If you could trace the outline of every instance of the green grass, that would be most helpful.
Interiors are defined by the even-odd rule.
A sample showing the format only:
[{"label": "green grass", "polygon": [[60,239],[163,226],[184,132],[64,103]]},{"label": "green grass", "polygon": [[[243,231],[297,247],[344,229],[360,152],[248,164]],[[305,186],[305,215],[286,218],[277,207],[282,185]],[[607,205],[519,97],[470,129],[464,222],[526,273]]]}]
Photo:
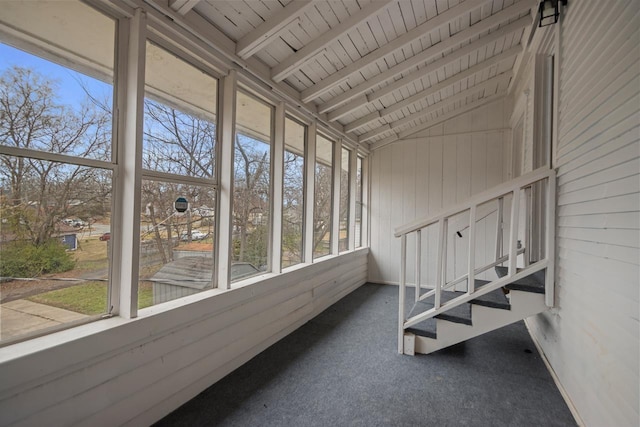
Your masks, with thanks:
[{"label": "green grass", "polygon": [[[99,315],[107,312],[106,306],[107,296],[107,287],[105,283],[97,282],[89,282],[82,284],[48,292],[28,298],[28,300],[39,303],[64,309],[88,315]],[[152,305],[153,301],[152,291],[151,287],[141,286],[139,296],[139,308],[144,308]]]}]

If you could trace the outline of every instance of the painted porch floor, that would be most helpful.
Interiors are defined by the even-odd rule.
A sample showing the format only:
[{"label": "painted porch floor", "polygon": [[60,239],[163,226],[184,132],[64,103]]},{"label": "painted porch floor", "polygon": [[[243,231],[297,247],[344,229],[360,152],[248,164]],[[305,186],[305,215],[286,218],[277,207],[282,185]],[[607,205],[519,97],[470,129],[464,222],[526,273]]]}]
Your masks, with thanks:
[{"label": "painted porch floor", "polygon": [[187,403],[160,421],[159,426],[440,426],[571,426],[575,422],[536,349],[522,321],[430,355],[404,356],[397,354],[397,286],[366,284]]}]

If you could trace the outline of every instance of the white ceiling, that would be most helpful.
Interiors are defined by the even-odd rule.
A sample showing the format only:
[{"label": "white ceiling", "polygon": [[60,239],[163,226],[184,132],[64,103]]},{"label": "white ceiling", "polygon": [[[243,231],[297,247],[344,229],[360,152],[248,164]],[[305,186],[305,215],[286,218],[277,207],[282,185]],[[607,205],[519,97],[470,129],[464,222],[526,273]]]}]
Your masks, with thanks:
[{"label": "white ceiling", "polygon": [[236,55],[245,60],[252,57],[269,67],[274,84],[281,82],[295,89],[303,102],[315,104],[319,113],[326,113],[327,120],[339,123],[357,142],[373,144],[392,141],[412,134],[504,95],[513,77],[517,56],[522,54],[521,44],[526,27],[532,24],[531,9],[536,3],[531,0],[337,0],[326,1],[290,0],[173,0],[170,7],[182,15],[197,13],[235,42]]}]

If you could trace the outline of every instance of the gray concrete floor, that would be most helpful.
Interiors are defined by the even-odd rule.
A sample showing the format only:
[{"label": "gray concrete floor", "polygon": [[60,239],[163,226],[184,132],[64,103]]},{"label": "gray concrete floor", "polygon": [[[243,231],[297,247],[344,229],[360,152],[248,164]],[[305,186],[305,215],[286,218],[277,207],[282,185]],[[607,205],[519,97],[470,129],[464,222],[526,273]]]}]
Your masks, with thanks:
[{"label": "gray concrete floor", "polygon": [[430,355],[406,356],[397,354],[397,287],[366,284],[187,403],[160,421],[159,426],[408,426],[570,426],[575,422],[536,349],[522,321]]}]

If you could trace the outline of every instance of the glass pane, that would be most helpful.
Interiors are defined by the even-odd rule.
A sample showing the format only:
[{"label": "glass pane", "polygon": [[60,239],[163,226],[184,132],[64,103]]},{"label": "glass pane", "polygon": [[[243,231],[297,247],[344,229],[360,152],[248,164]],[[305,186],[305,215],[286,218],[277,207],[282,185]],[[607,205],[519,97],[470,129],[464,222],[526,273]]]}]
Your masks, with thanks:
[{"label": "glass pane", "polygon": [[350,166],[350,157],[351,153],[349,150],[342,148],[341,165],[340,188],[340,204],[339,208],[340,216],[339,215],[340,222],[339,251],[342,252],[348,250],[348,242],[349,238],[348,233],[349,229],[348,225],[349,219],[349,188]]},{"label": "glass pane", "polygon": [[195,177],[209,178],[214,177],[216,129],[217,80],[154,44],[147,42],[145,102],[144,119],[143,168],[151,170]]},{"label": "glass pane", "polygon": [[[142,185],[140,263],[139,309],[199,292],[213,287],[213,277],[214,271],[213,256],[215,221],[215,191],[214,187],[181,184],[150,180],[143,180]],[[178,198],[185,198],[187,210],[179,213],[174,206]]]},{"label": "glass pane", "polygon": [[[270,212],[270,165],[273,112],[272,107],[240,91],[237,95],[236,114],[236,134],[234,152],[235,159],[234,172],[232,255],[232,265],[245,265],[245,269],[254,270],[254,275],[268,270],[268,263]],[[230,279],[237,280],[250,274],[244,274]]]},{"label": "glass pane", "polygon": [[362,247],[362,214],[363,210],[362,201],[363,188],[362,177],[362,158],[358,156],[356,167],[356,206],[355,219],[356,223],[355,228],[355,247]]},{"label": "glass pane", "polygon": [[[8,146],[106,161],[111,161],[112,121],[113,88],[110,76],[105,82],[7,45],[0,42],[0,114],[0,144]],[[106,36],[113,38],[114,25],[112,21],[111,33]]]},{"label": "glass pane", "polygon": [[107,312],[108,275],[110,270],[109,252],[112,171],[28,158],[0,156],[0,273],[1,278],[0,333],[1,341],[60,327],[75,322],[79,322]]},{"label": "glass pane", "polygon": [[283,190],[282,235],[282,264],[283,268],[303,262],[303,238],[304,204],[303,196],[304,192],[304,153],[307,127],[293,120],[286,118],[285,123],[284,177]]},{"label": "glass pane", "polygon": [[314,259],[331,253],[332,206],[333,172],[332,158],[333,146],[333,142],[318,134],[316,142],[315,190],[314,223],[314,251],[313,255]]}]

